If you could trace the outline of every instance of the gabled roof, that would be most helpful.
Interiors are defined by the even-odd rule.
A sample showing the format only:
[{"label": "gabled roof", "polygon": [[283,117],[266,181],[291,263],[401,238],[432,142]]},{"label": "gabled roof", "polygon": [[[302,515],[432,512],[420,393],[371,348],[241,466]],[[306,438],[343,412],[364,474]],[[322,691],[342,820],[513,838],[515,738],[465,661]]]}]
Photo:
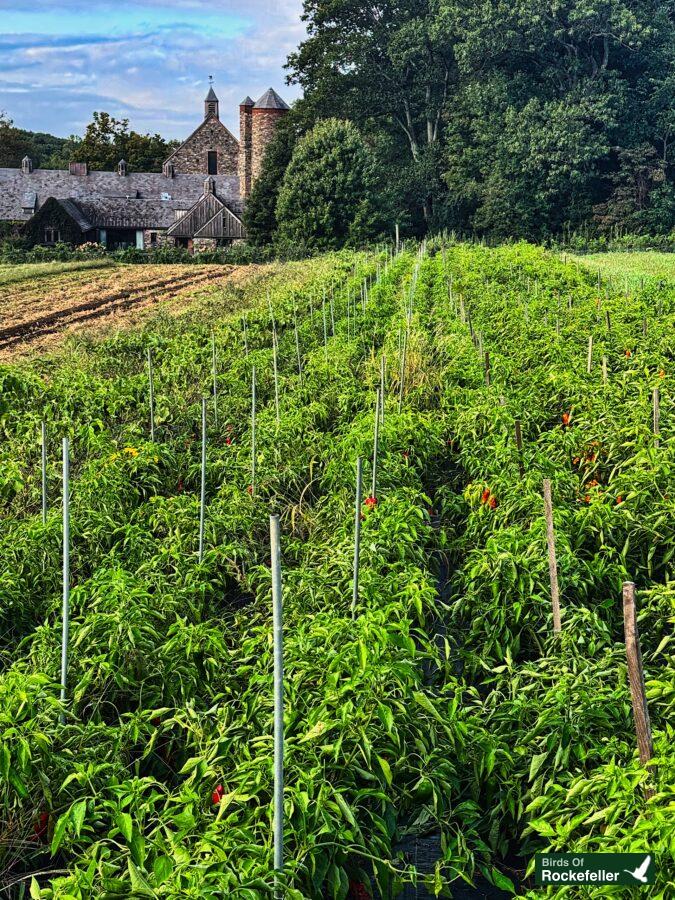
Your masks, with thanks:
[{"label": "gabled roof", "polygon": [[87,217],[79,206],[73,201],[69,199],[62,199],[57,202],[75,222],[82,232],[86,232],[91,231],[94,227],[93,223]]},{"label": "gabled roof", "polygon": [[229,138],[239,145],[239,141],[219,119],[212,116],[203,120],[197,127],[171,154],[165,161],[164,165],[172,160],[186,144],[187,144],[204,128],[208,126],[211,127],[215,123],[225,131]]},{"label": "gabled roof", "polygon": [[254,109],[272,109],[289,110],[290,108],[274,89],[270,87],[258,100],[254,105]]}]

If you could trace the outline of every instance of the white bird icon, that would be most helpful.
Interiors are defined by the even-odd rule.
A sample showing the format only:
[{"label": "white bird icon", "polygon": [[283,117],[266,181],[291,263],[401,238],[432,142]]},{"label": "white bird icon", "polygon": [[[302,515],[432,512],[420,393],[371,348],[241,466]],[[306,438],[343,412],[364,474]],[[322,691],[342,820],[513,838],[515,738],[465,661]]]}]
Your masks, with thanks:
[{"label": "white bird icon", "polygon": [[642,883],[647,883],[646,873],[649,867],[651,860],[651,855],[647,855],[644,861],[634,870],[624,870],[638,881]]}]

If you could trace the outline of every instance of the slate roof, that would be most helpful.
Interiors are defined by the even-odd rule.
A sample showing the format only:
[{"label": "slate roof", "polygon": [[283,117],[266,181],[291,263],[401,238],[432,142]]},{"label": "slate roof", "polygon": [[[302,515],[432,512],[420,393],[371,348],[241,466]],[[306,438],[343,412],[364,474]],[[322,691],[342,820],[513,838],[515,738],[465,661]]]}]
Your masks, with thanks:
[{"label": "slate roof", "polygon": [[[88,219],[101,227],[115,227],[116,220],[133,222],[134,227],[167,228],[175,221],[175,210],[185,210],[193,206],[204,191],[204,174],[179,174],[169,179],[158,173],[133,173],[121,177],[115,172],[91,172],[86,176],[73,176],[66,170],[37,169],[25,175],[21,169],[0,168],[0,219],[24,222],[31,218],[32,212],[24,210],[22,206],[28,192],[37,194],[37,209],[49,198],[74,201]],[[216,190],[219,197],[235,212],[241,211],[238,176],[215,176]],[[162,194],[167,195],[172,199],[162,200]],[[133,227],[129,224],[116,227]]]},{"label": "slate roof", "polygon": [[240,104],[240,106],[250,107],[254,107],[255,103],[251,97],[247,95],[244,99]]},{"label": "slate roof", "polygon": [[290,108],[288,104],[284,101],[274,89],[270,87],[258,100],[254,105],[254,109],[272,109],[289,110]]},{"label": "slate roof", "polygon": [[73,201],[68,199],[58,201],[60,205],[70,216],[76,223],[82,232],[87,232],[91,230],[95,227],[94,223],[88,218],[85,215],[78,205]]},{"label": "slate roof", "polygon": [[214,91],[213,87],[210,87],[209,91],[205,99],[206,102],[214,101],[218,101],[218,98]]}]

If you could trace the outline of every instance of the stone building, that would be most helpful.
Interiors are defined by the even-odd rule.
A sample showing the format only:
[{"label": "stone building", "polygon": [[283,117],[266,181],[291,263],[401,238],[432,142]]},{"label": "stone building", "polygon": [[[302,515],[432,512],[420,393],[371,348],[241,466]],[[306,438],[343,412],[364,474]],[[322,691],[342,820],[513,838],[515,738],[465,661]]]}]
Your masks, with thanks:
[{"label": "stone building", "polygon": [[48,245],[63,241],[74,244],[95,241],[113,249],[124,247],[150,248],[164,244],[196,250],[208,249],[245,238],[241,215],[280,117],[290,108],[271,87],[256,103],[248,96],[240,105],[240,136],[238,140],[220,120],[218,99],[212,85],[204,101],[204,118],[197,128],[166,160],[160,173],[133,173],[122,159],[114,172],[95,172],[83,163],[71,163],[67,170],[35,169],[29,157],[23,160],[21,169],[0,168],[0,220],[19,223],[32,243]]}]

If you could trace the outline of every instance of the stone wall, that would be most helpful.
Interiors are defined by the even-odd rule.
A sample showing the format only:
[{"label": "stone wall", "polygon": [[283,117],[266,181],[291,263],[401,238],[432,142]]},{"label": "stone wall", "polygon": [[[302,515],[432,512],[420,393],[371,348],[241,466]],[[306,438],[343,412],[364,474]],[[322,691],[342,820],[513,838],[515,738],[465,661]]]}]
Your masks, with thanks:
[{"label": "stone wall", "polygon": [[208,251],[217,249],[218,241],[214,238],[195,238],[193,242],[193,250],[195,254],[206,251]]},{"label": "stone wall", "polygon": [[176,174],[208,174],[207,161],[208,151],[216,151],[218,155],[218,175],[238,176],[239,148],[239,143],[236,139],[218,119],[211,117],[203,122],[201,126],[181,145],[169,159],[174,166]]},{"label": "stone wall", "polygon": [[287,110],[272,108],[274,109],[254,108],[252,119],[252,180],[254,181],[260,174],[263,160],[267,147],[272,139],[280,118],[285,114]]},{"label": "stone wall", "polygon": [[239,167],[240,197],[244,200],[250,196],[252,177],[252,106],[244,105],[240,105],[240,134]]}]

